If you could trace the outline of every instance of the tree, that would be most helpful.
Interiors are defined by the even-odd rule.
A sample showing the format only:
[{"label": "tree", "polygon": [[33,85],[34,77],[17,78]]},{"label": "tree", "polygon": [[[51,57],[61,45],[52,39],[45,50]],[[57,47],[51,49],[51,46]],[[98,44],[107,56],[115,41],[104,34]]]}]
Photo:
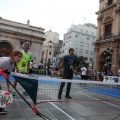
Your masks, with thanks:
[{"label": "tree", "polygon": [[87,68],[89,67],[89,63],[86,62],[87,58],[88,57],[80,56],[77,58],[77,63],[80,69],[81,68],[84,66]]}]

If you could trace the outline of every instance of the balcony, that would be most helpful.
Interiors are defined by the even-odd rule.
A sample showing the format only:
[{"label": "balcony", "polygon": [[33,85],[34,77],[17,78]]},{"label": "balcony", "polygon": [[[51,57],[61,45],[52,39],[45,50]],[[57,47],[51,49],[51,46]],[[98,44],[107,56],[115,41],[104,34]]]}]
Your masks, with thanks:
[{"label": "balcony", "polygon": [[105,34],[104,39],[107,39],[112,38],[112,34],[108,34],[110,35],[106,35]]}]

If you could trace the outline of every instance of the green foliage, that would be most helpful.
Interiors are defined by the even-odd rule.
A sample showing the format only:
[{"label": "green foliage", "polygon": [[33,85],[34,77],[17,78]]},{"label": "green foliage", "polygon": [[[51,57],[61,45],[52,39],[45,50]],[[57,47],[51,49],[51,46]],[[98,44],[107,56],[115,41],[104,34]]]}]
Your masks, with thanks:
[{"label": "green foliage", "polygon": [[88,68],[89,67],[89,63],[86,62],[87,58],[88,57],[80,56],[77,58],[77,64],[79,67],[80,68],[84,67]]}]

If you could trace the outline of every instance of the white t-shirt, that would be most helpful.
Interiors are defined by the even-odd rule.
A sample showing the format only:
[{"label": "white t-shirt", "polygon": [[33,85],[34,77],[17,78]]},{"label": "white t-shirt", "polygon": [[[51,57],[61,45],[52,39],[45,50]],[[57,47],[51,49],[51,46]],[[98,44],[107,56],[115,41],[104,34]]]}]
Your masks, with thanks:
[{"label": "white t-shirt", "polygon": [[84,66],[83,68],[81,68],[82,73],[80,74],[85,75],[86,75],[87,71],[87,70]]},{"label": "white t-shirt", "polygon": [[120,68],[118,71],[118,76],[120,76]]},{"label": "white t-shirt", "polygon": [[8,70],[6,71],[8,72],[12,72],[12,71],[15,66],[15,64],[14,63],[10,63],[11,58],[9,57],[0,57],[0,69],[2,69],[2,71]]}]

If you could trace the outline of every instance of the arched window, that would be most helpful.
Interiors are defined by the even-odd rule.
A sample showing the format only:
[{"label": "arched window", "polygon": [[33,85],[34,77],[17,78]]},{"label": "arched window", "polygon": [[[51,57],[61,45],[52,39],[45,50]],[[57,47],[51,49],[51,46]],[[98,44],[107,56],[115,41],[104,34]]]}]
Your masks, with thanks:
[{"label": "arched window", "polygon": [[5,56],[9,56],[13,50],[12,46],[8,43],[6,42],[0,42],[0,57]]},{"label": "arched window", "polygon": [[104,34],[105,32],[104,37],[106,39],[108,39],[112,37],[112,21],[113,21],[111,17],[107,17],[104,22],[104,30],[105,30]]},{"label": "arched window", "polygon": [[3,49],[12,50],[12,47],[9,43],[5,42],[0,42],[0,50]]}]

